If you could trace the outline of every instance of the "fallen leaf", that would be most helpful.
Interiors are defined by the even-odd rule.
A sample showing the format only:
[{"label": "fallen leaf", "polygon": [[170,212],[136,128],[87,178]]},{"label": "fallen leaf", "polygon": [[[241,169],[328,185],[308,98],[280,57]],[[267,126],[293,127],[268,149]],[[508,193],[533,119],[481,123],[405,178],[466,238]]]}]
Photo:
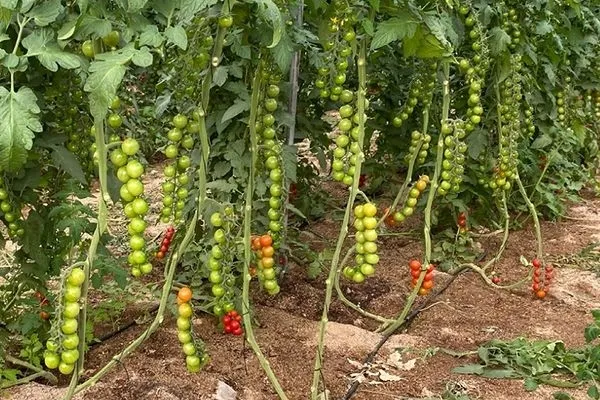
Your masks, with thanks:
[{"label": "fallen leaf", "polygon": [[402,378],[396,375],[391,374],[383,370],[380,370],[379,376],[381,381],[384,382],[396,381],[400,381]]}]

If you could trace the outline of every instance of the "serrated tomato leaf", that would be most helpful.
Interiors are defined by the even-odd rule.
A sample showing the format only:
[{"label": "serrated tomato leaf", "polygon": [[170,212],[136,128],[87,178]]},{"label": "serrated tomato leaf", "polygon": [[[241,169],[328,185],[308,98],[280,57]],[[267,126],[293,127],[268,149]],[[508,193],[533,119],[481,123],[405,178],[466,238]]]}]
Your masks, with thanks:
[{"label": "serrated tomato leaf", "polygon": [[22,87],[16,92],[10,91],[3,87],[0,87],[0,170],[16,171],[21,168],[27,160],[27,154],[33,144],[33,140],[35,133],[43,131],[38,115],[40,110],[37,104],[37,99],[33,91],[27,87]]}]

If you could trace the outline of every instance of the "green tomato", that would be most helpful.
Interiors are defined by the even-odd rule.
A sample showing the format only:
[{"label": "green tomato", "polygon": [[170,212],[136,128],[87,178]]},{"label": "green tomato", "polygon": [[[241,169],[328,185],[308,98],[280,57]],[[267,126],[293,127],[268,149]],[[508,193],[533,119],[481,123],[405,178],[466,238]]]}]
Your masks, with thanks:
[{"label": "green tomato", "polygon": [[147,202],[142,198],[137,198],[131,203],[132,205],[133,211],[134,211],[136,215],[140,215],[140,216],[144,215],[148,212],[149,208],[149,206]]},{"label": "green tomato", "polygon": [[85,279],[85,275],[84,271],[80,268],[73,268],[70,273],[67,279],[68,284],[72,285],[76,287],[79,287],[84,283]]},{"label": "green tomato", "polygon": [[175,127],[168,132],[167,136],[169,140],[174,142],[178,142],[182,139],[183,135],[183,133],[180,128]]},{"label": "green tomato", "polygon": [[186,127],[188,123],[188,119],[185,115],[181,114],[177,114],[173,119],[172,122],[175,127],[181,130],[185,128]]},{"label": "green tomato", "polygon": [[91,40],[87,40],[85,41],[84,41],[81,47],[81,50],[85,57],[89,58],[93,58],[95,54],[94,47],[94,46]]},{"label": "green tomato", "polygon": [[122,149],[117,148],[111,152],[110,158],[112,163],[115,167],[121,167],[127,164],[127,161],[128,157],[122,150]]},{"label": "green tomato", "polygon": [[56,369],[59,365],[60,361],[60,357],[56,353],[52,352],[45,352],[44,355],[44,362],[47,368],[52,369]]},{"label": "green tomato", "polygon": [[47,348],[48,352],[53,353],[57,352],[59,347],[57,343],[51,340],[48,340],[46,343],[46,350]]},{"label": "green tomato", "polygon": [[111,128],[116,129],[122,126],[123,120],[122,122],[122,117],[118,114],[111,114],[108,118],[108,124]]},{"label": "green tomato", "polygon": [[64,338],[62,343],[64,348],[70,350],[76,349],[79,343],[79,338],[77,334],[70,334],[72,335],[68,335]]},{"label": "green tomato", "polygon": [[191,327],[191,324],[190,319],[185,317],[179,316],[176,321],[178,330],[181,331],[189,331]]},{"label": "green tomato", "polygon": [[143,250],[145,246],[146,243],[144,238],[140,235],[134,235],[130,237],[129,244],[130,248],[134,251],[139,250]]},{"label": "green tomato", "polygon": [[275,156],[269,156],[265,162],[265,166],[270,170],[275,170],[273,169],[279,168],[279,161],[277,157]]},{"label": "green tomato", "polygon": [[78,328],[78,323],[76,319],[72,318],[67,318],[63,320],[63,323],[61,327],[61,331],[66,335],[68,335],[76,333]]},{"label": "green tomato", "polygon": [[135,198],[129,191],[126,184],[125,184],[120,187],[120,195],[121,199],[125,202],[130,202],[134,200]]},{"label": "green tomato", "polygon": [[66,364],[75,364],[75,363],[79,358],[79,354],[78,350],[73,349],[71,350],[67,350],[62,352],[61,355],[61,360]]},{"label": "green tomato", "polygon": [[178,153],[178,149],[176,145],[172,144],[171,144],[167,146],[164,151],[165,156],[169,159],[174,159],[177,157]]},{"label": "green tomato", "polygon": [[125,185],[128,191],[134,198],[140,196],[144,191],[144,186],[142,182],[140,180],[136,179],[130,179]]},{"label": "green tomato", "polygon": [[126,138],[122,143],[121,148],[124,153],[129,156],[133,156],[134,155],[138,152],[140,147],[138,142],[136,139],[132,138]]},{"label": "green tomato", "polygon": [[122,183],[126,183],[130,178],[130,177],[127,171],[126,167],[119,167],[116,174],[118,180]]},{"label": "green tomato", "polygon": [[64,362],[61,361],[58,367],[59,372],[64,375],[68,375],[72,373],[75,367],[75,365],[73,364],[68,364]]},{"label": "green tomato", "polygon": [[120,35],[118,31],[113,30],[106,36],[102,38],[103,43],[108,47],[110,48],[115,47],[119,44],[120,40]]},{"label": "green tomato", "polygon": [[191,342],[187,342],[189,343],[185,343],[182,347],[183,353],[187,356],[192,356],[196,354],[196,350],[195,345]]},{"label": "green tomato", "polygon": [[81,289],[79,286],[75,286],[68,284],[67,284],[64,291],[64,299],[68,302],[78,302],[81,296]]},{"label": "green tomato", "polygon": [[269,202],[269,207],[272,209],[279,209],[281,206],[281,199],[277,197],[270,197]]},{"label": "green tomato", "polygon": [[226,235],[224,230],[222,229],[217,229],[214,233],[213,237],[216,242],[220,244],[224,244],[226,241]]},{"label": "green tomato", "polygon": [[135,218],[134,218],[130,221],[129,226],[130,230],[135,234],[140,234],[144,232],[146,228],[146,222],[142,219],[137,217]]},{"label": "green tomato", "polygon": [[[188,328],[188,329],[183,329],[178,331],[178,339],[181,344],[184,344],[192,342],[192,336],[190,332],[189,333],[189,327]],[[189,321],[188,320],[188,325],[189,325]],[[179,318],[178,321],[179,322]],[[178,324],[179,327],[179,323]]]},{"label": "green tomato", "polygon": [[221,271],[211,271],[209,275],[209,282],[211,282],[213,284],[218,284],[223,282],[223,278],[220,272]]}]

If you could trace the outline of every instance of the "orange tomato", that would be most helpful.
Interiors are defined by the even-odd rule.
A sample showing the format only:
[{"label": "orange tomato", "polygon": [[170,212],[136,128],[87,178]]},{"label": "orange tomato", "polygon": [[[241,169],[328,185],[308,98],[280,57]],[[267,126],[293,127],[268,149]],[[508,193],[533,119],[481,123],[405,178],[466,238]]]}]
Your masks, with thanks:
[{"label": "orange tomato", "polygon": [[252,249],[255,250],[260,250],[262,246],[261,247],[261,242],[259,237],[257,237],[252,240]]},{"label": "orange tomato", "polygon": [[541,299],[545,298],[546,294],[546,292],[542,289],[541,289],[536,292],[536,294],[537,298]]},{"label": "orange tomato", "polygon": [[274,249],[272,246],[262,247],[262,257],[273,257],[274,253]]},{"label": "orange tomato", "polygon": [[177,296],[179,300],[180,300],[184,303],[185,303],[189,302],[192,298],[192,292],[190,288],[188,287],[182,287],[179,291]]},{"label": "orange tomato", "polygon": [[411,270],[417,270],[421,269],[421,264],[418,260],[414,259],[413,259],[409,261],[409,266]]},{"label": "orange tomato", "polygon": [[272,245],[273,241],[271,236],[269,235],[263,235],[260,237],[260,241],[261,247],[267,247]]},{"label": "orange tomato", "polygon": [[422,285],[422,288],[426,289],[430,289],[434,286],[434,282],[431,280],[427,280],[429,281],[424,281]]}]

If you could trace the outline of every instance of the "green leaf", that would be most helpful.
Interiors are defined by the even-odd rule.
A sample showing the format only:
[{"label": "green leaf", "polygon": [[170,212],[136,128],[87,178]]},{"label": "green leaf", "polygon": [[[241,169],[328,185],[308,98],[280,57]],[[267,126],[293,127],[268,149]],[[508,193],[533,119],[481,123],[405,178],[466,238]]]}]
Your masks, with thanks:
[{"label": "green leaf", "polygon": [[562,392],[556,392],[553,394],[553,398],[556,400],[573,400],[573,398],[568,393]]},{"label": "green leaf", "polygon": [[221,86],[225,84],[227,80],[228,74],[228,68],[225,66],[220,66],[215,69],[215,70],[213,74],[213,83],[218,86]]},{"label": "green leaf", "polygon": [[285,23],[282,16],[278,6],[271,0],[251,0],[258,6],[258,10],[257,14],[264,20],[268,23],[270,23],[273,29],[272,43],[266,47],[270,48],[274,48],[278,44],[282,37],[283,33],[285,29]]},{"label": "green leaf", "polygon": [[544,20],[537,23],[535,29],[535,33],[542,36],[546,35],[554,31],[554,29],[550,22]]},{"label": "green leaf", "polygon": [[64,11],[64,7],[61,3],[61,0],[47,0],[36,6],[32,9],[26,14],[28,17],[33,18],[36,25],[41,26],[45,26],[55,21],[60,14]]},{"label": "green leaf", "polygon": [[592,316],[597,323],[600,323],[600,309],[595,309],[591,311]]},{"label": "green leaf", "polygon": [[173,43],[182,50],[186,50],[188,45],[188,39],[185,30],[182,26],[178,25],[179,26],[171,26],[166,28],[164,33],[167,39],[167,43]]},{"label": "green leaf", "polygon": [[374,26],[372,21],[368,19],[364,19],[362,23],[362,26],[365,31],[366,34],[370,36],[373,36],[375,31]]},{"label": "green leaf", "polygon": [[281,38],[277,45],[271,49],[271,52],[275,61],[279,67],[282,73],[287,73],[290,67],[294,53],[294,49],[292,41],[289,36],[285,34]]},{"label": "green leaf", "polygon": [[463,366],[455,367],[452,371],[453,373],[462,374],[479,375],[483,374],[484,370],[484,366],[483,365],[475,364],[469,364]]},{"label": "green leaf", "polygon": [[306,220],[307,218],[302,212],[293,205],[291,203],[287,203],[286,206],[287,209],[301,218]]},{"label": "green leaf", "polygon": [[139,46],[143,46],[158,47],[163,43],[165,39],[159,31],[157,25],[147,25],[140,35],[139,40]]},{"label": "green leaf", "polygon": [[98,38],[103,37],[109,34],[112,29],[112,25],[110,21],[93,16],[89,15],[85,15],[81,17],[79,24],[79,28],[75,31],[79,37],[85,38],[89,38],[90,36],[94,36]]},{"label": "green leaf", "polygon": [[52,147],[53,151],[51,155],[55,165],[59,167],[81,183],[86,184],[86,178],[82,168],[79,162],[73,153],[69,151],[65,148],[61,146]]},{"label": "green leaf", "polygon": [[600,399],[600,391],[598,387],[599,386],[593,385],[588,389],[587,394],[590,398],[596,400]]},{"label": "green leaf", "polygon": [[108,108],[118,89],[127,69],[126,65],[134,56],[137,52],[131,45],[116,52],[104,53],[97,55],[95,59],[90,65],[89,70],[90,74],[83,89],[90,93],[90,112],[96,118],[102,119],[106,116]]},{"label": "green leaf", "polygon": [[141,11],[146,5],[148,1],[149,0],[121,0],[121,3],[125,3],[121,7],[127,12],[132,14]]},{"label": "green leaf", "polygon": [[538,382],[534,379],[531,377],[529,377],[524,380],[524,386],[526,391],[535,391],[539,386]]},{"label": "green leaf", "polygon": [[23,46],[27,49],[27,57],[36,57],[44,67],[51,71],[56,72],[59,66],[66,69],[73,69],[81,66],[81,60],[77,55],[63,51],[58,45],[54,37],[54,32],[50,29],[43,28],[39,30],[34,31],[22,41]]},{"label": "green leaf", "polygon": [[142,47],[133,54],[131,61],[136,65],[140,67],[147,67],[151,65],[153,61],[153,57],[149,50],[145,45],[144,47]]},{"label": "green leaf", "polygon": [[14,54],[10,53],[5,55],[5,56],[2,60],[2,65],[3,65],[8,69],[12,69],[16,68],[19,64],[19,57]]},{"label": "green leaf", "polygon": [[62,27],[58,30],[57,35],[58,40],[66,40],[70,38],[75,32],[78,20],[74,18],[64,23]]},{"label": "green leaf", "polygon": [[371,44],[371,50],[378,49],[391,43],[405,38],[414,36],[418,26],[418,24],[407,12],[401,17],[394,17],[382,22],[378,24]]},{"label": "green leaf", "polygon": [[245,111],[249,110],[250,106],[249,102],[237,99],[236,99],[233,105],[228,108],[222,116],[221,123],[225,123],[225,122],[234,118]]},{"label": "green leaf", "polygon": [[18,4],[18,0],[0,0],[0,6],[6,8],[10,10],[15,10]]},{"label": "green leaf", "polygon": [[531,143],[530,147],[531,149],[535,149],[537,150],[542,149],[550,145],[553,141],[551,136],[547,135],[544,134],[535,139],[534,142]]},{"label": "green leaf", "polygon": [[584,335],[586,342],[590,343],[600,337],[600,326],[596,325],[590,325],[586,327],[584,331]]},{"label": "green leaf", "polygon": [[16,92],[9,91],[5,88],[0,86],[0,169],[15,171],[22,167],[27,159],[27,153],[31,149],[35,132],[42,132],[42,126],[37,115],[41,111],[36,103],[37,99],[33,91],[27,87],[23,86]]},{"label": "green leaf", "polygon": [[494,27],[494,28],[490,30],[490,38],[489,42],[490,46],[490,52],[492,55],[496,55],[500,54],[504,52],[508,49],[508,46],[511,42],[511,37],[502,28],[498,27]]},{"label": "green leaf", "polygon": [[[180,0],[180,4],[179,11],[176,15],[177,19],[182,21],[189,22],[194,18],[196,14],[218,3],[218,0]],[[172,4],[173,0],[164,0]]]}]

